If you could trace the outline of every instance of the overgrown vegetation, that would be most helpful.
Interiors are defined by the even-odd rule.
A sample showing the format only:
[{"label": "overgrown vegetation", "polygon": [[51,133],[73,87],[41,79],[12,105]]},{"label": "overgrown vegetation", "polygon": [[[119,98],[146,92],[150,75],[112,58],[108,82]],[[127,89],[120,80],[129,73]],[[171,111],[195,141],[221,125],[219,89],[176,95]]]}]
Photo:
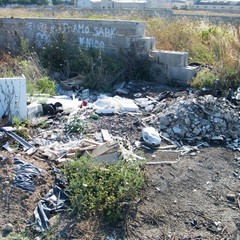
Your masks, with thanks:
[{"label": "overgrown vegetation", "polygon": [[47,76],[48,72],[42,67],[38,57],[35,53],[20,54],[16,56],[8,53],[0,52],[1,56],[0,63],[0,77],[11,77],[24,75],[26,79],[27,83],[27,91],[30,95],[37,93],[46,93],[51,95],[55,95],[55,90],[56,84]]},{"label": "overgrown vegetation", "polygon": [[201,65],[208,66],[208,69],[203,69],[192,82],[193,87],[201,88],[206,86],[212,87],[216,79],[220,79],[221,89],[236,88],[240,83],[240,76],[239,72],[240,66],[239,56],[240,52],[240,31],[239,26],[228,24],[215,24],[205,20],[192,21],[187,18],[182,18],[170,21],[166,19],[152,18],[148,19],[147,35],[156,37],[157,49],[180,51],[185,51],[189,52],[189,63],[197,63]]},{"label": "overgrown vegetation", "polygon": [[102,91],[111,91],[113,84],[120,80],[133,80],[131,79],[140,80],[147,79],[150,65],[148,60],[141,60],[134,51],[127,53],[122,53],[117,56],[110,56],[103,54],[101,50],[92,48],[86,49],[80,48],[76,50],[71,48],[67,45],[66,41],[62,35],[58,35],[50,45],[40,49],[39,48],[38,55],[44,67],[51,73],[59,73],[66,78],[73,77],[80,74],[80,75],[85,76],[86,80],[84,84],[84,87],[92,89],[96,89]]},{"label": "overgrown vegetation", "polygon": [[144,186],[144,175],[140,168],[139,163],[135,162],[128,162],[122,161],[112,164],[98,164],[89,157],[82,157],[70,163],[65,166],[65,173],[68,179],[71,205],[73,213],[82,216],[91,216],[95,215],[103,218],[107,221],[112,223],[123,219],[129,208],[137,198],[139,195],[139,190]]},{"label": "overgrown vegetation", "polygon": [[30,124],[30,120],[21,121],[21,120],[16,117],[13,117],[12,121],[12,125],[16,128],[17,133],[26,139],[29,135]]}]

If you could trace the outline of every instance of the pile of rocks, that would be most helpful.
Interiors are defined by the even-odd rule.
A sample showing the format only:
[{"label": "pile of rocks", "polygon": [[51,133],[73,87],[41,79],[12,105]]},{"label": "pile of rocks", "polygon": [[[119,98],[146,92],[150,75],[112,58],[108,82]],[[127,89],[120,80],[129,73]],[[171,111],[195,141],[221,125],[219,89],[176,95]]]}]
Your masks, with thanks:
[{"label": "pile of rocks", "polygon": [[168,137],[175,140],[192,142],[201,141],[214,141],[218,140],[223,141],[228,144],[229,147],[236,149],[240,147],[240,113],[236,106],[231,105],[227,100],[213,97],[212,95],[201,96],[189,95],[190,96],[179,97],[173,100],[173,103],[169,104],[164,104],[165,107],[158,114],[158,119],[154,121],[154,125],[159,129],[159,123],[160,125],[160,130]]}]

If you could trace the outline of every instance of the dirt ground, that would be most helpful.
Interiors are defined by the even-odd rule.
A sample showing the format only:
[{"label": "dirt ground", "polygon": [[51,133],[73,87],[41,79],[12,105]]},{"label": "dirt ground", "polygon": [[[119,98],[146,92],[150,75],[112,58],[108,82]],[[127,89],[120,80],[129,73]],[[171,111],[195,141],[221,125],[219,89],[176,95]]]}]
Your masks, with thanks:
[{"label": "dirt ground", "polygon": [[[142,192],[136,208],[128,217],[124,225],[120,224],[112,228],[102,227],[93,219],[80,221],[75,219],[69,218],[67,213],[58,214],[50,220],[54,226],[53,230],[43,234],[30,234],[28,239],[132,239],[175,240],[179,239],[184,240],[235,240],[240,239],[240,152],[230,150],[219,144],[215,144],[208,147],[200,147],[182,155],[180,151],[151,149],[142,148],[138,149],[145,157],[148,162],[164,162],[154,165],[145,165],[144,170],[146,174],[146,186]],[[2,150],[0,164],[0,239],[25,239],[12,237],[25,230],[36,206],[38,201],[54,186],[56,176],[53,169],[56,165],[52,162],[36,160],[20,151],[14,154]],[[95,132],[106,127],[112,135],[118,135],[128,140],[132,144],[141,138],[141,127],[138,116],[122,115],[104,116],[97,120],[90,120],[91,132]],[[22,159],[44,170],[40,176],[35,179],[36,191],[31,194],[18,188],[14,187],[12,183],[15,175],[13,169],[13,156]],[[4,230],[7,223],[12,223],[14,231],[10,234]],[[170,144],[163,140],[162,146]]]},{"label": "dirt ground", "polygon": [[[232,239],[236,239],[240,229],[239,182],[239,170],[240,164],[239,155],[222,147],[211,147],[201,149],[194,156],[188,155],[179,158],[179,162],[172,164],[162,164],[155,166],[150,166],[145,169],[148,175],[148,185],[142,195],[142,200],[138,210],[136,218],[130,225],[130,239]],[[157,153],[154,160],[171,161],[178,159],[178,153]]]}]

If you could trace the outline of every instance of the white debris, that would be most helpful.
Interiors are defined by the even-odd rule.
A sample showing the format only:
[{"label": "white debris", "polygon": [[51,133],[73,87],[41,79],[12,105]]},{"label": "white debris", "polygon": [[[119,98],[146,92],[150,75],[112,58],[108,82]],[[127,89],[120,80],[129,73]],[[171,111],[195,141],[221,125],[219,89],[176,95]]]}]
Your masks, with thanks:
[{"label": "white debris", "polygon": [[152,127],[147,127],[142,129],[142,136],[144,141],[148,144],[153,146],[157,146],[161,144],[161,139],[157,131]]}]

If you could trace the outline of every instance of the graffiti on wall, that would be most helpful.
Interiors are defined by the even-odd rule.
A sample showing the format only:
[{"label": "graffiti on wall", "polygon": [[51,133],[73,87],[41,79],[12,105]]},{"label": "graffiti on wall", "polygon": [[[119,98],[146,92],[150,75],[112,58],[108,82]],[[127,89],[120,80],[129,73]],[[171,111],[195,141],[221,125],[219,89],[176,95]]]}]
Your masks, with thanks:
[{"label": "graffiti on wall", "polygon": [[38,32],[36,35],[35,40],[36,47],[38,47],[38,48],[46,46],[50,44],[51,42],[51,38],[49,34],[45,33]]},{"label": "graffiti on wall", "polygon": [[85,24],[75,24],[63,23],[58,25],[56,24],[37,23],[27,22],[25,28],[27,31],[31,31],[35,33],[35,43],[37,47],[42,47],[46,46],[50,44],[54,35],[59,33],[67,35],[72,33],[78,43],[80,47],[91,48],[99,48],[103,49],[106,45],[105,39],[113,38],[116,34],[116,27],[106,27],[92,26]]}]

